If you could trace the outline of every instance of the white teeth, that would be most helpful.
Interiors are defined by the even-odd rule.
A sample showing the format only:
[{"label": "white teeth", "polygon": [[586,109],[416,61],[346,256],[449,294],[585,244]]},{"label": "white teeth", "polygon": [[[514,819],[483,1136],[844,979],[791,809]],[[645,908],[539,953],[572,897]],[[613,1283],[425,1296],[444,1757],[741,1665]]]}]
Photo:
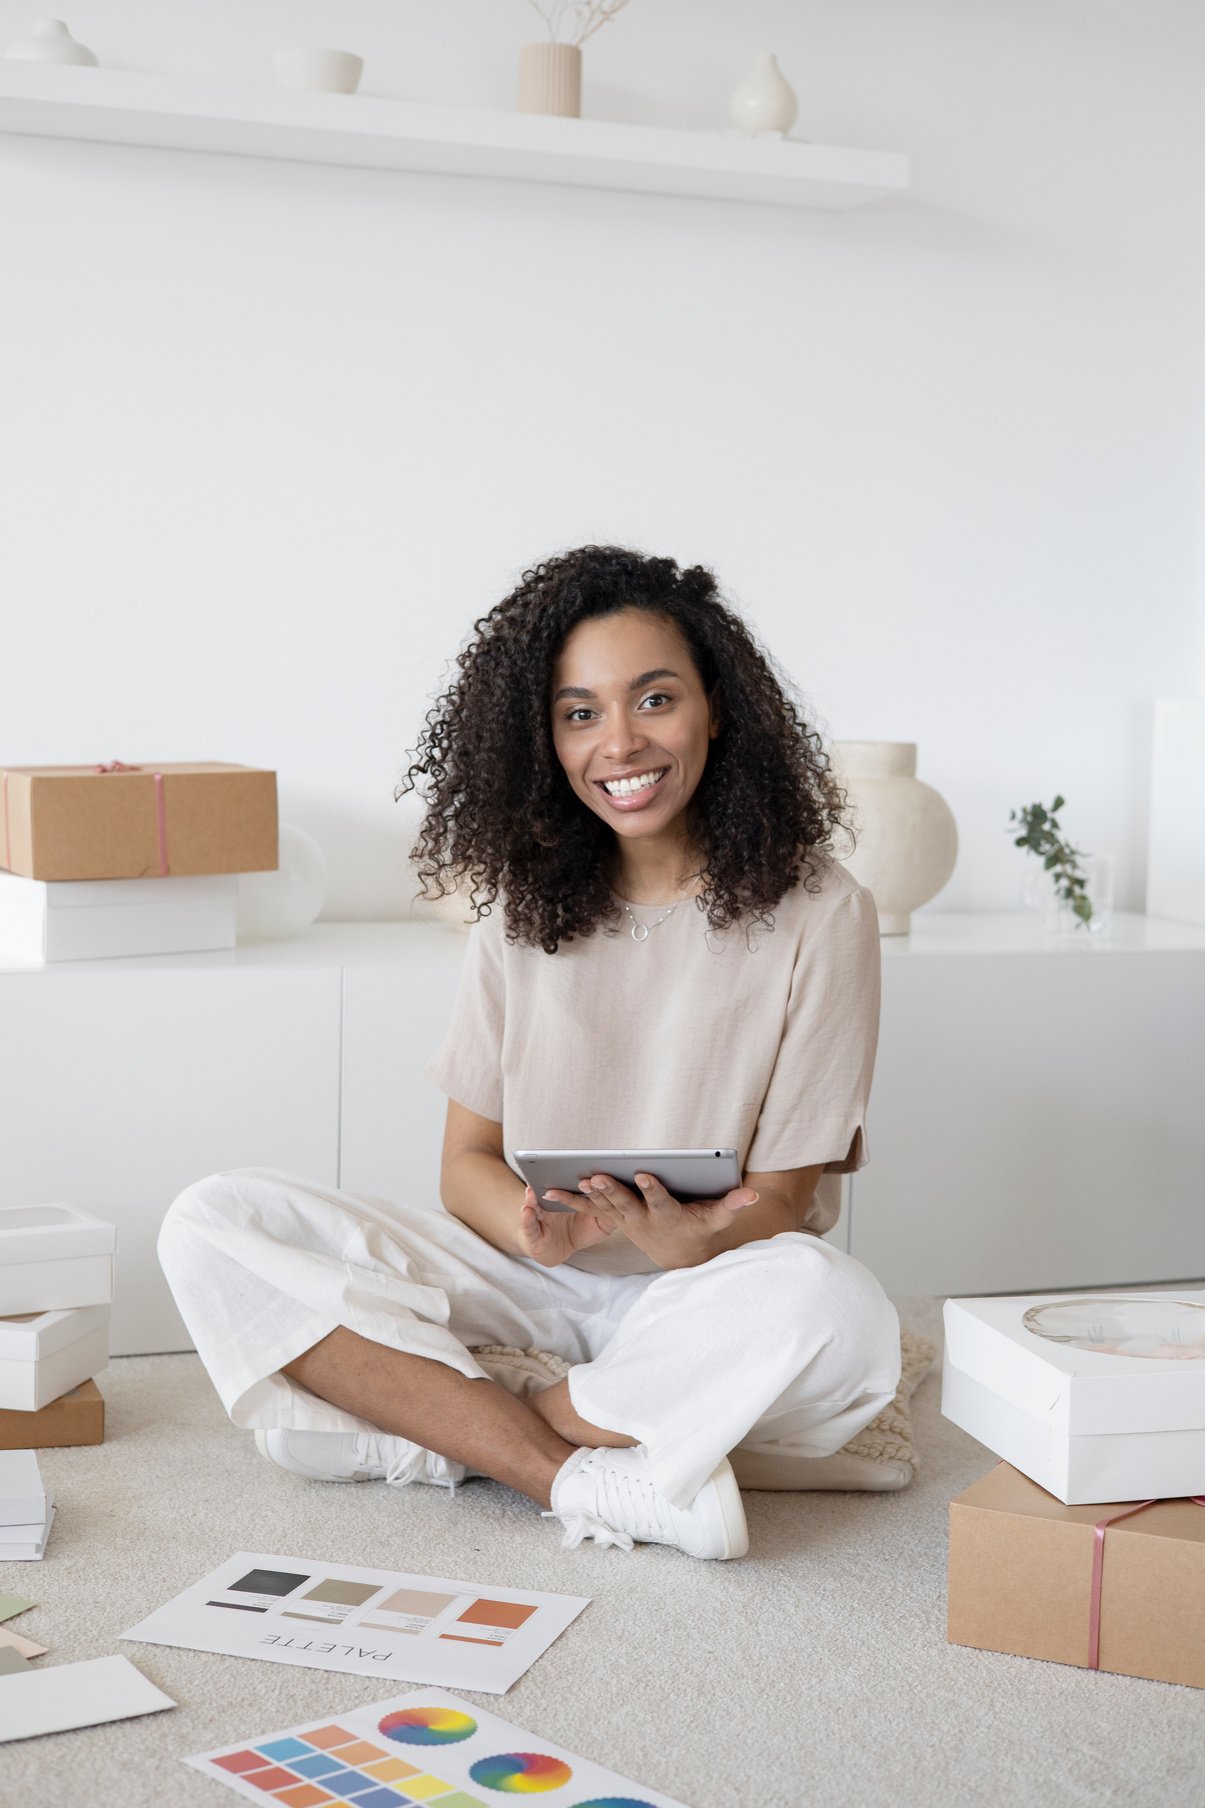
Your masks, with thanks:
[{"label": "white teeth", "polygon": [[633,779],[627,779],[604,783],[604,788],[611,796],[627,796],[646,789],[660,780],[668,769],[662,769]]}]

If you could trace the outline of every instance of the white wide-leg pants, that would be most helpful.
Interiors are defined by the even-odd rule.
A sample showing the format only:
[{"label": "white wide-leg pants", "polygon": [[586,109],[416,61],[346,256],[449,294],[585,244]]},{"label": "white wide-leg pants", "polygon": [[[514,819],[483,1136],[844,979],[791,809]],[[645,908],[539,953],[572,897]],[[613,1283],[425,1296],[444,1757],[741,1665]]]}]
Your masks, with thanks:
[{"label": "white wide-leg pants", "polygon": [[229,1416],[237,1426],[338,1431],[376,1429],[292,1383],[280,1370],[340,1325],[387,1347],[439,1361],[469,1377],[488,1378],[470,1351],[490,1343],[548,1350],[573,1364],[567,1378],[573,1407],[587,1422],[637,1438],[647,1447],[652,1481],[674,1506],[687,1506],[721,1458],[743,1444],[817,1458],[836,1452],[892,1399],[900,1373],[899,1319],[878,1282],[857,1260],[808,1233],[784,1233],[728,1251],[695,1268],[617,1278],[506,1255],[443,1210],[392,1205],[313,1184],[274,1170],[242,1169],[210,1176],[181,1193],[164,1220],[158,1253],[180,1310]]}]

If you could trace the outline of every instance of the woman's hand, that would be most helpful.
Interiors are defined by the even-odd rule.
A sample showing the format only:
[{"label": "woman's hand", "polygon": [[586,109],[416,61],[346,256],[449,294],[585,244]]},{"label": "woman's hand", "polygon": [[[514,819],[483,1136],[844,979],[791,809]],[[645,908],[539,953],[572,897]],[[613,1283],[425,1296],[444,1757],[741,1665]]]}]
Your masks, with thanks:
[{"label": "woman's hand", "polygon": [[550,1267],[560,1265],[576,1252],[598,1243],[610,1235],[617,1223],[588,1212],[559,1213],[542,1211],[532,1187],[526,1185],[520,1220],[520,1239],[523,1253],[542,1265]]},{"label": "woman's hand", "polygon": [[[741,1211],[757,1202],[760,1196],[753,1188],[737,1187],[719,1199],[680,1202],[673,1198],[659,1181],[647,1174],[636,1174],[638,1194],[607,1175],[599,1174],[580,1181],[581,1192],[590,1203],[576,1215],[591,1214],[593,1223],[620,1230],[663,1270],[699,1265],[715,1254],[715,1236],[728,1228]],[[549,1188],[547,1197],[573,1204],[575,1195]]]}]

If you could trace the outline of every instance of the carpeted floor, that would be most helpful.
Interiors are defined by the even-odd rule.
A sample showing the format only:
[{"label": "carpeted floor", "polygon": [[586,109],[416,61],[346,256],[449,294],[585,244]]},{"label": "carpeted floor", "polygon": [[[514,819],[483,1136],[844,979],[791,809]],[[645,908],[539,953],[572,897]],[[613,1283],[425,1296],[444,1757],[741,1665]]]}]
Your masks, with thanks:
[{"label": "carpeted floor", "polygon": [[[747,1495],[752,1547],[747,1560],[709,1565],[663,1549],[560,1551],[557,1530],[530,1502],[492,1483],[472,1482],[453,1500],[437,1489],[307,1484],[269,1466],[226,1420],[195,1356],[115,1360],[103,1377],[110,1436],[104,1447],[43,1452],[42,1474],[58,1495],[59,1516],[43,1563],[0,1565],[0,1586],[39,1601],[13,1627],[52,1647],[40,1665],[123,1651],[180,1704],[166,1714],[9,1745],[0,1752],[2,1808],[219,1808],[234,1795],[179,1763],[180,1756],[404,1692],[407,1686],[120,1641],[118,1634],[240,1548],[591,1595],[593,1603],[507,1696],[467,1696],[519,1724],[700,1808],[1010,1808],[1011,1804],[1194,1808],[1205,1800],[1205,1692],[947,1646],[944,1626],[946,1503],[995,1459],[940,1417],[936,1370],[912,1401],[922,1474],[900,1495]],[[940,1337],[938,1301],[900,1302],[904,1323]]]}]

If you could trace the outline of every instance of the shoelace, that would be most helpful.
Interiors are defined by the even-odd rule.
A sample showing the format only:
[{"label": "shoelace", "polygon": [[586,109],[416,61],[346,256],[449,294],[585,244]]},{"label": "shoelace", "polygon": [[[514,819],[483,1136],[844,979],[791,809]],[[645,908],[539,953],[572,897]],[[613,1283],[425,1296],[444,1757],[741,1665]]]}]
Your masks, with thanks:
[{"label": "shoelace", "polygon": [[[443,1475],[427,1473],[428,1463],[438,1464],[442,1459],[420,1447],[399,1439],[368,1433],[356,1435],[354,1448],[357,1467],[369,1471],[383,1470],[386,1484],[405,1485],[421,1478],[447,1488],[453,1495],[458,1485],[457,1478],[449,1471]],[[399,1443],[403,1446],[399,1452],[396,1447]]]},{"label": "shoelace", "polygon": [[[635,1539],[645,1542],[673,1541],[672,1522],[665,1502],[647,1481],[604,1460],[590,1458],[581,1467],[589,1472],[598,1489],[598,1502],[606,1518],[585,1510],[551,1513],[543,1516],[560,1518],[567,1529],[561,1547],[569,1549],[577,1548],[588,1536],[603,1544],[631,1550]],[[632,1530],[619,1530],[624,1523]]]}]

